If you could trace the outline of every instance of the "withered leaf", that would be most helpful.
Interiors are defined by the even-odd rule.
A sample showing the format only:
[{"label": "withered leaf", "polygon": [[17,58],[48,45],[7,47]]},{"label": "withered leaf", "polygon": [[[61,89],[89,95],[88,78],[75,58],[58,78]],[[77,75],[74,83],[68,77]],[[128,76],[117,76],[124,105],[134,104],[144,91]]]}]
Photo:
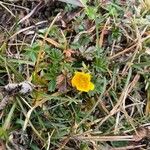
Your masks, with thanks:
[{"label": "withered leaf", "polygon": [[71,49],[66,49],[68,50],[64,50],[64,52],[63,52],[65,56],[65,59],[67,62],[71,62],[75,60],[72,56],[72,54],[73,54],[77,53],[75,51]]},{"label": "withered leaf", "polygon": [[67,77],[63,74],[62,74],[58,76],[56,80],[56,88],[57,88],[59,92],[63,92],[67,90]]},{"label": "withered leaf", "polygon": [[75,53],[75,51],[71,49],[66,49],[68,50],[64,50],[64,52],[62,53],[64,53],[66,57],[71,57],[71,55]]},{"label": "withered leaf", "polygon": [[59,0],[57,1],[62,1],[63,2],[72,4],[77,6],[84,7],[82,3],[81,4],[80,0]]},{"label": "withered leaf", "polygon": [[0,150],[6,150],[5,144],[4,143],[1,139],[0,141]]},{"label": "withered leaf", "polygon": [[137,133],[133,135],[135,140],[136,141],[140,141],[145,138],[150,136],[150,128],[148,127],[141,127],[137,129]]}]

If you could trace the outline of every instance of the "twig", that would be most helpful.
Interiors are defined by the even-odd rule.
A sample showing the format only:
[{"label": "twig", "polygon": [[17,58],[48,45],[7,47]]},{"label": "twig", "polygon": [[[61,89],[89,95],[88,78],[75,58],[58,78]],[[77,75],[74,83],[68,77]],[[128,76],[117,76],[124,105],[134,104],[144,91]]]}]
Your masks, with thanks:
[{"label": "twig", "polygon": [[77,136],[71,137],[77,139],[82,140],[91,141],[89,140],[98,141],[135,141],[135,140],[133,135],[130,135],[126,136],[86,136],[88,137],[84,136]]},{"label": "twig", "polygon": [[141,148],[147,145],[144,144],[142,145],[136,145],[138,146],[133,145],[122,147],[109,149],[112,150],[130,150],[128,149],[132,150],[131,149],[135,150],[135,148]]},{"label": "twig", "polygon": [[17,17],[4,5],[0,0],[0,5],[5,9],[14,17]]},{"label": "twig", "polygon": [[36,11],[37,10],[38,10],[42,3],[42,0],[32,11],[19,21],[18,24],[19,24],[30,18]]},{"label": "twig", "polygon": [[40,25],[44,23],[47,23],[47,21],[43,21],[36,23],[36,24],[22,29],[17,32],[10,37],[9,39],[11,39],[17,35],[21,33],[36,27],[36,26]]},{"label": "twig", "polygon": [[138,45],[137,44],[137,43],[131,46],[132,47],[127,48],[120,52],[119,52],[116,54],[108,58],[110,60],[114,59],[127,52],[131,50]]}]

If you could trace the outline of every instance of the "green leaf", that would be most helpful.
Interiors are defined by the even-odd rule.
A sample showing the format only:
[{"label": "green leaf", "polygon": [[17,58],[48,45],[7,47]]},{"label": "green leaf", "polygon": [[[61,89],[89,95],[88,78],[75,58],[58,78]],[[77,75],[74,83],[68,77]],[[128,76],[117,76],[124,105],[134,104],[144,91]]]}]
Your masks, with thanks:
[{"label": "green leaf", "polygon": [[27,58],[33,61],[34,62],[36,62],[37,55],[39,50],[40,50],[40,46],[39,43],[34,43],[31,47],[27,48],[25,53]]},{"label": "green leaf", "polygon": [[7,138],[8,136],[8,134],[6,130],[1,127],[0,128],[0,139],[4,139],[3,140]]},{"label": "green leaf", "polygon": [[106,72],[108,67],[108,63],[105,57],[101,56],[99,57],[97,57],[95,58],[94,67],[95,68],[97,72]]},{"label": "green leaf", "polygon": [[89,18],[89,19],[93,20],[96,19],[97,15],[97,7],[89,7],[86,9],[86,13]]},{"label": "green leaf", "polygon": [[49,55],[49,56],[53,62],[59,62],[57,63],[61,62],[63,55],[61,51],[57,49],[52,49],[49,53],[48,51]]},{"label": "green leaf", "polygon": [[37,146],[37,144],[31,144],[30,147],[32,150],[40,150]]},{"label": "green leaf", "polygon": [[87,143],[81,143],[80,148],[82,150],[90,150],[90,149]]},{"label": "green leaf", "polygon": [[56,85],[56,80],[51,80],[48,85],[48,90],[51,92],[55,91]]}]

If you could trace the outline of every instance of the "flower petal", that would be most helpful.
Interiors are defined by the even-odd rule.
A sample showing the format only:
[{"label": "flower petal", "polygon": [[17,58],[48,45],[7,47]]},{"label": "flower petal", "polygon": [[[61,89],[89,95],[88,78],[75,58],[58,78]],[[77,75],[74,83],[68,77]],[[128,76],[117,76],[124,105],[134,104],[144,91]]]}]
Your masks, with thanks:
[{"label": "flower petal", "polygon": [[90,90],[94,90],[95,87],[93,83],[91,81],[89,85]]},{"label": "flower petal", "polygon": [[75,72],[75,74],[72,79],[71,82],[72,86],[77,88],[77,90],[85,92],[89,92],[87,91],[92,90],[94,89],[94,85],[91,81],[90,83],[91,77],[92,76],[88,73],[80,72]]},{"label": "flower petal", "polygon": [[74,76],[71,81],[72,86],[75,87],[76,85],[76,77]]},{"label": "flower petal", "polygon": [[88,81],[92,80],[91,79],[91,75],[88,73],[85,74],[85,75]]},{"label": "flower petal", "polygon": [[88,88],[84,88],[80,86],[76,86],[77,90],[84,92],[88,92],[90,90]]}]

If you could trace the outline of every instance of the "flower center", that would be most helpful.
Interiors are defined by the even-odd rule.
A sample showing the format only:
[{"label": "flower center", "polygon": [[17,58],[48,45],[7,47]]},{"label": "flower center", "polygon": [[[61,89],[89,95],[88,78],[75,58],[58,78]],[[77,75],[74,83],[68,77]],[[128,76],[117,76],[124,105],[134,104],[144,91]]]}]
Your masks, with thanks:
[{"label": "flower center", "polygon": [[86,88],[88,85],[88,81],[86,77],[82,76],[79,81],[79,85],[83,87],[81,88]]}]

